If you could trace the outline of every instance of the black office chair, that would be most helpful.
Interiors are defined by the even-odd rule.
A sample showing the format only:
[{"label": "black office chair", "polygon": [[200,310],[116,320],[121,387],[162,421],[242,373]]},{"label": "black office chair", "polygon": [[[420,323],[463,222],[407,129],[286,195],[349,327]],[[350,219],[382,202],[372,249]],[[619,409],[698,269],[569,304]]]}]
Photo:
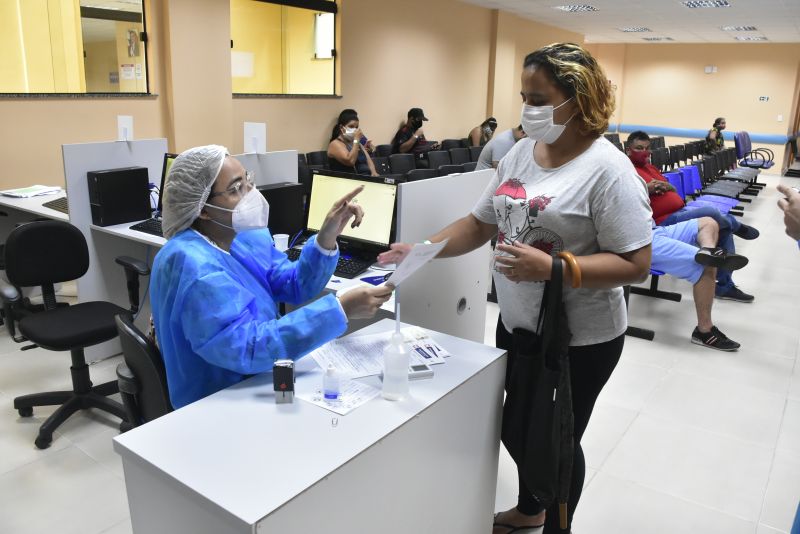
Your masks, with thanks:
[{"label": "black office chair", "polygon": [[484,147],[482,146],[472,146],[474,147],[469,147],[470,159],[471,161],[476,162],[478,161],[481,153]]},{"label": "black office chair", "polygon": [[474,161],[472,161],[462,164],[463,171],[466,172],[471,172],[475,170],[478,162]]},{"label": "black office chair", "polygon": [[438,168],[439,176],[443,176],[451,174],[460,173],[464,172],[463,165],[456,165],[450,164],[452,165],[443,165]]},{"label": "black office chair", "polygon": [[445,139],[440,143],[441,150],[448,151],[453,148],[461,148],[462,144],[460,139]]},{"label": "black office chair", "polygon": [[391,174],[391,168],[388,156],[375,156],[371,158],[375,167],[375,168],[379,175],[386,175]]},{"label": "black office chair", "polygon": [[122,347],[125,362],[118,365],[116,370],[119,387],[127,419],[120,428],[123,432],[141,425],[172,411],[172,407],[169,396],[165,366],[158,347],[135,326],[129,315],[118,315],[115,320]]},{"label": "black office chair", "polygon": [[316,166],[320,166],[325,169],[329,169],[329,163],[328,158],[327,151],[314,151],[306,154],[307,164],[311,167]]},{"label": "black office chair", "polygon": [[449,151],[439,150],[437,151],[432,151],[428,152],[428,160],[430,169],[437,169],[443,165],[447,165],[451,164],[450,156]]},{"label": "black office chair", "polygon": [[402,154],[392,154],[389,158],[391,170],[392,174],[405,174],[416,168],[415,155],[408,153],[404,153]]},{"label": "black office chair", "polygon": [[449,150],[450,155],[451,163],[455,165],[460,165],[471,161],[470,156],[470,152],[468,148],[454,148]]},{"label": "black office chair", "polygon": [[375,155],[381,157],[389,157],[392,153],[392,144],[383,144],[375,146]]},{"label": "black office chair", "polygon": [[79,409],[97,408],[124,419],[126,415],[122,405],[106,397],[119,391],[116,380],[93,387],[84,355],[85,348],[117,337],[115,315],[135,313],[138,309],[138,275],[150,273],[143,262],[128,257],[117,258],[117,262],[125,267],[131,306],[130,311],[109,302],[84,302],[70,306],[58,307],[55,297],[54,284],[78,279],[87,272],[89,265],[88,248],[83,234],[75,227],[64,221],[38,221],[22,225],[13,230],[7,239],[5,250],[6,274],[12,285],[19,287],[41,286],[44,311],[27,314],[19,320],[18,327],[22,336],[21,341],[29,341],[47,350],[71,352],[72,390],[23,395],[14,399],[14,407],[21,417],[31,417],[35,406],[60,405],[41,426],[34,444],[42,450],[51,444],[53,431]]},{"label": "black office chair", "polygon": [[407,172],[406,178],[408,182],[438,177],[439,173],[437,169],[415,169]]}]

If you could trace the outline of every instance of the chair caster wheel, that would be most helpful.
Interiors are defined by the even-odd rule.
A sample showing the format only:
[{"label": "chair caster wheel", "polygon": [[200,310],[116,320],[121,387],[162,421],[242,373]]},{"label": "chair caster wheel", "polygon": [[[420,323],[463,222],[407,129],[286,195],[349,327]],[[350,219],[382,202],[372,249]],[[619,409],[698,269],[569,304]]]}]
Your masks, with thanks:
[{"label": "chair caster wheel", "polygon": [[31,407],[27,407],[23,408],[19,408],[18,411],[20,417],[31,417],[33,414],[33,408]]},{"label": "chair caster wheel", "polygon": [[52,441],[52,437],[48,438],[44,438],[40,436],[36,438],[35,442],[35,446],[39,449],[46,449],[50,446]]}]

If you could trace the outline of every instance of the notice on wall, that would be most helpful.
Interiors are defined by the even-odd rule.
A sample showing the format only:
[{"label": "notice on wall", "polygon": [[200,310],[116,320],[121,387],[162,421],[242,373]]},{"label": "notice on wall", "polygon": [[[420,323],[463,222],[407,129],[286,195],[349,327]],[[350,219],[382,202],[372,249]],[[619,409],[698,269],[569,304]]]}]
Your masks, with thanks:
[{"label": "notice on wall", "polygon": [[254,53],[250,52],[235,51],[231,51],[231,71],[232,77],[251,78],[254,76]]},{"label": "notice on wall", "polygon": [[143,65],[141,64],[136,64],[135,67],[135,77],[138,81],[139,80],[143,79]]},{"label": "notice on wall", "polygon": [[135,77],[135,64],[121,64],[121,79],[126,80],[133,80]]}]

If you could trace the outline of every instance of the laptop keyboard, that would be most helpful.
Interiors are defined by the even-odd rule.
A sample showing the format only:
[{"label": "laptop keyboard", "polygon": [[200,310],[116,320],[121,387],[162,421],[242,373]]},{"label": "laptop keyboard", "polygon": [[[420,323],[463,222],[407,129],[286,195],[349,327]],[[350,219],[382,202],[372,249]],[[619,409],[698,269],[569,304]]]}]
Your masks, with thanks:
[{"label": "laptop keyboard", "polygon": [[160,237],[163,237],[162,228],[162,224],[160,219],[151,218],[131,226],[130,229],[146,233]]},{"label": "laptop keyboard", "polygon": [[[364,272],[368,269],[372,262],[353,258],[347,258],[340,256],[338,260],[334,275],[343,278],[351,279]],[[287,257],[292,261],[296,261],[300,258],[301,249],[293,248],[286,251]]]},{"label": "laptop keyboard", "polygon": [[44,203],[43,202],[42,206],[61,212],[68,215],[68,202],[66,197],[60,197]]}]

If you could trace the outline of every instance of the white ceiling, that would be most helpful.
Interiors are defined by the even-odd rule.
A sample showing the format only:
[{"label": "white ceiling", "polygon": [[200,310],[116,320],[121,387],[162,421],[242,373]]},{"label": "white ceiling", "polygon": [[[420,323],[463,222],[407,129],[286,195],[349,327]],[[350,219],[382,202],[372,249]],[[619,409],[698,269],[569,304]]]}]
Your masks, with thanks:
[{"label": "white ceiling", "polygon": [[[521,17],[585,35],[586,43],[646,43],[643,37],[671,37],[675,42],[690,43],[706,42],[721,43],[737,43],[736,36],[764,36],[771,42],[800,42],[800,0],[727,0],[731,7],[715,8],[686,8],[680,0],[588,0],[584,1],[554,0],[461,0],[475,5],[509,12]],[[591,5],[598,11],[571,13],[552,8],[559,5]],[[721,26],[747,26],[756,26],[757,32],[723,31]],[[624,33],[617,29],[632,26],[650,28],[652,32],[636,33]]]}]

